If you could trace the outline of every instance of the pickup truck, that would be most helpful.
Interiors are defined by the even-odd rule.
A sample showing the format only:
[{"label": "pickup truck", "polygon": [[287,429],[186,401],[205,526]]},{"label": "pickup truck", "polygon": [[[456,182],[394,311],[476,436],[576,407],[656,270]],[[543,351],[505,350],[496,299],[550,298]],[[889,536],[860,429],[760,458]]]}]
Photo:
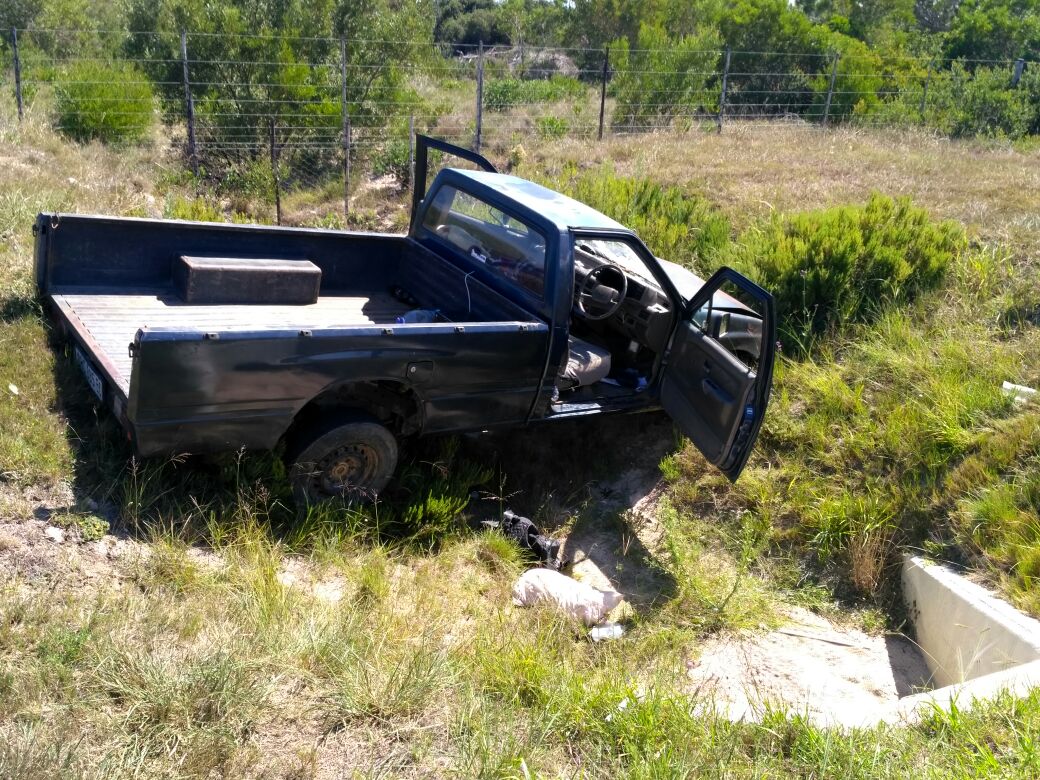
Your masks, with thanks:
[{"label": "pickup truck", "polygon": [[[35,275],[40,297],[99,403],[112,410],[139,456],[282,448],[299,500],[370,500],[386,486],[396,469],[400,442],[419,435],[485,430],[618,412],[664,409],[711,463],[733,480],[740,475],[761,427],[770,393],[775,339],[772,295],[730,269],[722,268],[706,282],[676,264],[657,258],[632,231],[580,202],[521,178],[497,172],[484,156],[419,135],[410,228],[407,235],[44,213],[35,220]],[[478,170],[446,167],[426,189],[429,150],[469,160]]]}]

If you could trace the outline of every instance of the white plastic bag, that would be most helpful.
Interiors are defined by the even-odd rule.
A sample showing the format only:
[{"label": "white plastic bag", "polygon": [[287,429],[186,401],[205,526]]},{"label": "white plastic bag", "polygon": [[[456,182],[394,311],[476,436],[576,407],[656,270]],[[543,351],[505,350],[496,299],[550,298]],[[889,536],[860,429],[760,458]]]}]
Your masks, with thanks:
[{"label": "white plastic bag", "polygon": [[599,622],[624,599],[620,594],[614,591],[601,591],[586,584],[581,583],[556,571],[544,568],[537,568],[526,571],[513,585],[513,603],[519,606],[532,606],[538,603],[547,602],[554,604],[562,613],[573,619],[582,621],[587,625],[593,625]]}]

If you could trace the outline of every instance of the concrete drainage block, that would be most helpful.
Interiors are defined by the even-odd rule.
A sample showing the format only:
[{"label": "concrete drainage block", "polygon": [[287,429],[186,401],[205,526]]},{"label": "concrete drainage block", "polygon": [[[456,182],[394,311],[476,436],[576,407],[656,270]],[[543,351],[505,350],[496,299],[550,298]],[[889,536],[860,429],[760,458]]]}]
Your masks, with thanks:
[{"label": "concrete drainage block", "polygon": [[889,721],[913,721],[937,707],[947,709],[953,701],[962,709],[993,698],[1003,690],[1022,696],[1040,685],[1040,622],[1025,615],[997,596],[946,567],[916,556],[907,556],[902,571],[903,594],[921,651],[932,674],[935,689],[901,699],[882,719]]}]

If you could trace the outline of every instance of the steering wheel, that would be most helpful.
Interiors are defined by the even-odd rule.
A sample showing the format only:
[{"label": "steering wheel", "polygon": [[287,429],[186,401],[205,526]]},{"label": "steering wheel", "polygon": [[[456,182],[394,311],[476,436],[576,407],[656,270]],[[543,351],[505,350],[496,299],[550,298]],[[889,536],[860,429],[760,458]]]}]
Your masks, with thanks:
[{"label": "steering wheel", "polygon": [[[621,306],[627,293],[628,280],[626,275],[619,266],[608,262],[594,268],[586,275],[579,287],[575,302],[575,306],[579,314],[586,319],[594,321],[607,319],[615,313]],[[600,277],[607,271],[613,271],[621,278],[621,288],[617,289],[600,281]],[[603,309],[597,313],[589,310],[589,304]]]}]

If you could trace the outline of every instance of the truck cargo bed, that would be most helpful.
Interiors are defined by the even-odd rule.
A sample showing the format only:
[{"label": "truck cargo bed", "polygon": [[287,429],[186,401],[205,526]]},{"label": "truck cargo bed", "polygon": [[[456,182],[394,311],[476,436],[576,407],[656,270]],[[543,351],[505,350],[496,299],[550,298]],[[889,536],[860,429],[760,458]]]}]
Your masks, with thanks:
[{"label": "truck cargo bed", "polygon": [[270,329],[318,329],[391,323],[410,308],[388,294],[378,293],[350,296],[323,296],[311,305],[193,305],[185,303],[172,293],[99,294],[93,291],[55,293],[50,296],[52,303],[113,383],[126,397],[129,392],[131,361],[128,348],[140,328],[172,327],[192,331],[222,331]]}]

